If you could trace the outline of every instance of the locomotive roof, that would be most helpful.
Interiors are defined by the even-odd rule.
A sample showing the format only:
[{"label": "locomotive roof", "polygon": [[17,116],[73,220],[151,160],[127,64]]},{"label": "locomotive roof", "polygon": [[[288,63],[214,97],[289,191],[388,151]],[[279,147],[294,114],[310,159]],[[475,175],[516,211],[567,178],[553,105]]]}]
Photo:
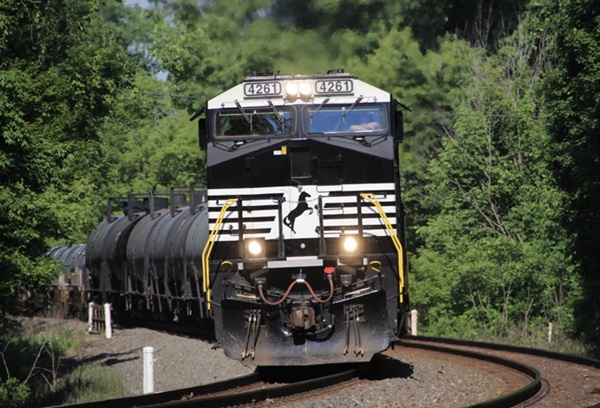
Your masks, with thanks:
[{"label": "locomotive roof", "polygon": [[349,78],[356,78],[354,74],[341,72],[330,72],[326,74],[319,74],[319,73],[311,75],[297,74],[293,75],[291,74],[282,74],[260,75],[253,75],[249,77],[244,77],[244,82],[253,81],[278,80],[295,80],[310,79]]},{"label": "locomotive roof", "polygon": [[[327,103],[327,104],[344,103],[391,102],[391,94],[358,79],[355,75],[349,73],[337,72],[335,73],[308,75],[282,75],[278,74],[247,77],[239,84],[209,100],[207,104],[208,109],[234,108],[238,105],[245,107],[270,106],[271,103],[276,106]],[[298,87],[303,86],[310,88],[310,93],[302,96],[290,97],[288,90],[288,84],[294,84]]]}]

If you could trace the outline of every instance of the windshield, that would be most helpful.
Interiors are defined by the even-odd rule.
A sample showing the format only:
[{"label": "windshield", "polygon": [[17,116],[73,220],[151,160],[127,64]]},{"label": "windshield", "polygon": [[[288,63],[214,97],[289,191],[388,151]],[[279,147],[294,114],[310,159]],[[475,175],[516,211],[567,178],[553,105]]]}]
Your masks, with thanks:
[{"label": "windshield", "polygon": [[383,105],[338,105],[334,106],[320,106],[310,107],[305,110],[305,119],[308,133],[338,133],[373,132],[380,133],[386,129],[385,113]]},{"label": "windshield", "polygon": [[293,130],[294,117],[292,111],[279,108],[244,108],[240,106],[239,109],[231,109],[218,111],[216,115],[216,131],[215,135],[219,137],[234,137],[292,135]]}]

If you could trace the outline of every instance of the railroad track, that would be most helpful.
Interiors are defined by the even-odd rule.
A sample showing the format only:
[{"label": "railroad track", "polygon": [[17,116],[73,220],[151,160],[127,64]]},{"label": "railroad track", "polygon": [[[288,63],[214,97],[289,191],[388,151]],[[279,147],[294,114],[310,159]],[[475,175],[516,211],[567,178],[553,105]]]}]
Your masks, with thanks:
[{"label": "railroad track", "polygon": [[[600,361],[546,351],[493,344],[423,337],[407,337],[395,343],[393,348],[374,358],[370,365],[362,365],[350,369],[344,365],[331,368],[327,374],[314,378],[315,367],[259,370],[250,375],[203,386],[69,406],[82,408],[97,407],[175,407],[186,406],[213,407],[237,405],[260,406],[326,406],[345,406],[350,405],[402,407],[421,406],[534,407],[538,406],[551,407],[557,406],[600,407]],[[478,388],[486,388],[485,382],[464,385],[469,382],[467,372],[484,372],[488,379],[487,388],[479,392]],[[565,378],[571,378],[573,384],[571,388],[565,385]],[[303,371],[303,376],[289,376],[294,371]],[[428,393],[440,393],[434,398],[427,399]],[[322,373],[327,367],[319,366],[316,372]],[[461,385],[460,377],[464,372],[466,378]],[[423,370],[428,370],[434,374],[423,375]],[[469,398],[457,398],[463,393]],[[440,368],[430,362],[440,363]]]},{"label": "railroad track", "polygon": [[547,350],[489,343],[416,336],[403,338],[398,344],[402,347],[417,347],[429,350],[468,356],[493,362],[512,368],[530,378],[529,382],[521,387],[496,398],[477,403],[477,407],[533,407],[537,406],[552,407],[566,406],[573,407],[589,407],[600,408],[600,361],[579,356],[554,352]]},{"label": "railroad track", "polygon": [[[485,343],[461,341],[422,337],[407,337],[394,344],[394,348],[374,358],[369,367],[360,376],[333,389],[318,389],[305,394],[288,397],[276,402],[254,404],[253,406],[343,406],[430,407],[459,407],[463,406],[496,408],[501,407],[600,407],[600,382],[600,361],[541,350]],[[547,367],[559,363],[558,372],[576,378],[572,388],[565,387],[564,379],[557,379],[548,372]],[[596,381],[597,390],[582,396],[580,371],[592,370],[587,381],[592,384]],[[468,371],[483,372],[481,382],[470,383]],[[422,367],[417,367],[421,363],[435,373],[426,377],[421,377]],[[441,362],[440,367],[452,366],[453,370],[439,369],[425,360]],[[435,398],[424,394],[433,394],[440,392]],[[460,374],[464,374],[465,380],[461,383]],[[441,383],[456,383],[453,387]],[[462,392],[468,397],[460,396]]]},{"label": "railroad track", "polygon": [[444,343],[443,339],[437,339],[435,343],[428,338],[413,338],[407,338],[395,343],[405,349],[406,347],[415,348],[456,356],[492,363],[500,367],[504,370],[509,369],[514,371],[512,381],[506,379],[506,373],[503,373],[505,377],[504,381],[510,384],[508,386],[509,390],[496,397],[481,401],[475,402],[472,406],[493,408],[506,407],[513,407],[530,399],[543,392],[544,386],[540,372],[535,368],[529,365],[496,355],[478,352],[471,349],[475,343],[463,342],[462,348],[450,347],[457,344],[453,342]]},{"label": "railroad track", "polygon": [[[77,404],[65,405],[61,407],[79,408],[148,407],[164,408],[179,407],[208,407],[213,408],[249,404],[275,398],[281,398],[349,381],[359,375],[364,365],[351,368],[338,366],[325,370],[333,373],[309,378],[299,378],[303,374],[292,373],[288,370],[265,370],[233,379],[205,385],[163,392]],[[283,373],[281,378],[277,373]],[[285,383],[281,383],[282,377]]]}]

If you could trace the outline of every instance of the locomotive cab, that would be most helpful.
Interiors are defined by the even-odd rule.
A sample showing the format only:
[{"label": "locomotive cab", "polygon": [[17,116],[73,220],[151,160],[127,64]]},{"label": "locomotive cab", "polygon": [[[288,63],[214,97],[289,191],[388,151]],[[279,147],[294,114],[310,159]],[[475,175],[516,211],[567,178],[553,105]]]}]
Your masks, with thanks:
[{"label": "locomotive cab", "polygon": [[398,144],[402,138],[402,117],[390,94],[342,72],[332,74],[305,76],[278,75],[249,77],[240,84],[208,101],[199,124],[199,143],[207,151],[207,188],[210,235],[203,252],[202,275],[207,308],[214,314],[217,339],[227,355],[247,365],[302,365],[344,362],[366,362],[376,353],[386,349],[398,331],[408,299],[407,273],[403,247],[404,231],[398,172]]}]

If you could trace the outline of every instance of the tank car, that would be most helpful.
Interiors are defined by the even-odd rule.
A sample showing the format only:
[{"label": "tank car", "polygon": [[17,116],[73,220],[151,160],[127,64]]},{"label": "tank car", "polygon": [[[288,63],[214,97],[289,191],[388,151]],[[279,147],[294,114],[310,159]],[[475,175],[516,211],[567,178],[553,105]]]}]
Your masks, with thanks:
[{"label": "tank car", "polygon": [[89,290],[89,284],[88,280],[89,272],[86,267],[85,262],[85,244],[78,244],[80,245],[68,246],[64,245],[52,247],[46,255],[56,258],[64,263],[64,273],[60,275],[54,285],[62,287],[75,287],[83,291]]},{"label": "tank car", "polygon": [[208,214],[205,191],[196,191],[193,183],[188,191],[172,189],[168,192],[152,192],[145,196],[131,194],[123,204],[122,215],[112,216],[113,198],[109,199],[106,219],[90,234],[86,246],[86,264],[91,276],[93,297],[99,301],[112,303],[118,318],[139,318],[193,324],[207,318],[201,289],[200,257],[208,236]]},{"label": "tank car", "polygon": [[86,266],[85,248],[86,244],[78,244],[80,245],[68,246],[64,245],[52,247],[47,253],[47,255],[55,258],[64,264],[63,273],[51,284],[50,297],[52,301],[59,310],[56,310],[69,315],[82,315],[86,307],[88,300],[88,295],[90,288],[89,275],[89,271]]}]

